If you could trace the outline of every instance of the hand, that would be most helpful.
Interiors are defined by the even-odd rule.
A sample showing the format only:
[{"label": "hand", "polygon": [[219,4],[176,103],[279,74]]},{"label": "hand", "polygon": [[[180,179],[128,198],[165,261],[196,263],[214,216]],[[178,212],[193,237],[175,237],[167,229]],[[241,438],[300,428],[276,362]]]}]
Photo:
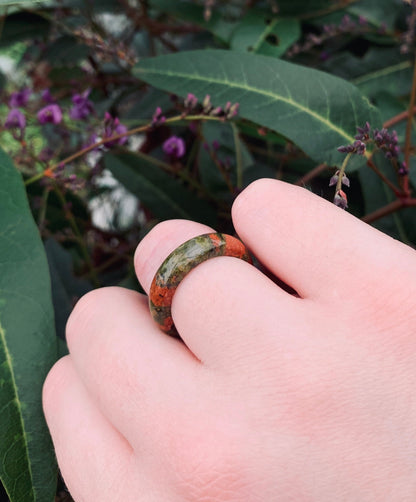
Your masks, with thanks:
[{"label": "hand", "polygon": [[[70,354],[53,367],[44,386],[44,409],[65,481],[76,502],[185,502],[353,502],[414,502],[416,498],[416,252],[370,227],[304,189],[264,178],[252,184],[236,199],[232,214],[237,234],[268,269],[298,292],[299,298],[285,292],[256,268],[236,258],[220,257],[202,263],[188,274],[175,292],[172,308],[175,324],[185,343],[162,334],[150,316],[145,296],[118,287],[93,291],[79,301],[68,322],[67,337]],[[175,220],[157,225],[140,244],[135,255],[136,273],[146,292],[162,260],[183,241],[211,230],[197,223]]]}]

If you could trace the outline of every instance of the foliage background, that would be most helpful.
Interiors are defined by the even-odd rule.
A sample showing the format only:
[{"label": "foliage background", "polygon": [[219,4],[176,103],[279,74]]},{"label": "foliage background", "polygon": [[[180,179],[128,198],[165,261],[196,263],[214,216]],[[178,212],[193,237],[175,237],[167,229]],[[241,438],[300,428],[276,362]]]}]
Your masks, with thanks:
[{"label": "foliage background", "polygon": [[58,479],[54,455],[41,410],[41,389],[46,373],[56,359],[65,352],[65,322],[76,300],[89,289],[116,284],[141,290],[134,276],[132,257],[139,240],[160,220],[185,217],[206,223],[220,231],[233,232],[229,209],[236,196],[249,182],[262,177],[278,178],[313,191],[408,245],[416,247],[416,169],[414,157],[414,110],[415,104],[414,45],[416,2],[399,0],[276,1],[228,0],[224,2],[188,0],[26,0],[14,1],[0,0],[0,467],[3,500],[31,502],[71,499]]}]

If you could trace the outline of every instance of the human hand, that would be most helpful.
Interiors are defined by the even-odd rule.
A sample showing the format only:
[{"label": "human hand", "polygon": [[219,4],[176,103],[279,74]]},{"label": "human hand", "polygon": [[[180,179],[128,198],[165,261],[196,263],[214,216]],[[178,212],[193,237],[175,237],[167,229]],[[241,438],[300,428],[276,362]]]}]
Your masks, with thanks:
[{"label": "human hand", "polygon": [[[233,208],[233,222],[240,238],[269,270],[296,290],[299,297],[289,295],[254,267],[236,258],[221,257],[204,262],[189,273],[177,289],[171,306],[175,324],[185,344],[160,332],[150,316],[146,297],[118,287],[92,291],[79,301],[67,324],[67,338],[70,354],[53,367],[44,386],[44,408],[63,476],[76,502],[110,501],[171,502],[334,502],[415,502],[416,490],[416,251],[390,238],[303,189],[272,180],[258,180],[238,197]],[[167,221],[154,228],[139,245],[135,258],[137,276],[147,293],[154,274],[165,257],[182,242],[212,229],[187,221]]]}]

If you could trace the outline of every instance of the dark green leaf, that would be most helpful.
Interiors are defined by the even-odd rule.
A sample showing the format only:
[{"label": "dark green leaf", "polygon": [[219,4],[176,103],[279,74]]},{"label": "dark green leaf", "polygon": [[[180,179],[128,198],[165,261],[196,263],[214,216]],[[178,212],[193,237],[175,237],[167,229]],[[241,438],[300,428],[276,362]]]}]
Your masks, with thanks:
[{"label": "dark green leaf", "polygon": [[400,54],[398,48],[372,48],[361,58],[355,57],[347,52],[339,53],[330,58],[324,65],[324,69],[343,78],[348,79],[364,93],[371,98],[380,92],[388,92],[393,95],[398,96],[407,94],[410,90],[411,86],[413,62],[411,58]]},{"label": "dark green leaf", "polygon": [[280,133],[299,146],[307,154],[318,162],[325,162],[329,164],[339,164],[345,158],[337,150],[338,146],[353,142],[357,127],[368,121],[375,127],[381,126],[378,112],[360,93],[354,86],[347,82],[322,72],[289,63],[281,60],[258,55],[241,53],[237,59],[231,51],[211,50],[187,52],[143,60],[134,68],[134,73],[140,78],[155,86],[183,96],[191,91],[201,99],[208,93],[216,107],[223,105],[228,101],[240,103],[239,115]]},{"label": "dark green leaf", "polygon": [[32,40],[36,38],[43,38],[48,34],[49,22],[42,17],[36,14],[27,12],[17,12],[19,13],[12,14],[6,17],[0,38],[0,47],[12,45],[17,42],[23,41],[28,39]]},{"label": "dark green leaf", "polygon": [[66,64],[75,65],[80,60],[88,56],[90,50],[88,47],[78,42],[76,38],[69,35],[65,35],[58,38],[45,49],[44,57],[52,64],[61,66]]},{"label": "dark green leaf", "polygon": [[0,478],[12,502],[50,502],[54,500],[57,474],[52,446],[43,415],[41,401],[41,390],[46,374],[56,359],[57,355],[56,339],[53,327],[54,320],[47,263],[42,244],[32,218],[21,178],[7,155],[0,149],[0,229],[0,440]]},{"label": "dark green leaf", "polygon": [[70,253],[53,239],[48,239],[45,245],[45,248],[49,266],[51,280],[52,296],[55,314],[55,321],[56,333],[61,339],[65,339],[65,328],[68,317],[78,299],[87,292],[93,288],[88,281],[80,279],[74,276],[73,263]]},{"label": "dark green leaf", "polygon": [[178,181],[165,172],[155,163],[132,153],[121,153],[117,155],[107,153],[105,157],[105,165],[120,182],[132,193],[137,196],[141,203],[152,212],[155,217],[162,220],[176,218],[196,220],[212,226],[216,225],[216,217],[215,212],[207,202],[188,190]]},{"label": "dark green leaf", "polygon": [[300,24],[298,20],[290,18],[272,18],[268,12],[256,11],[250,11],[242,20],[234,31],[231,40],[231,47],[233,50],[246,51],[276,57],[282,56],[286,51],[300,36]]},{"label": "dark green leaf", "polygon": [[362,74],[352,80],[353,84],[360,88],[360,90],[371,98],[380,92],[388,92],[395,96],[402,96],[407,94],[411,88],[413,65],[410,59],[405,59],[397,56],[396,61],[390,64],[379,53],[378,58],[379,63],[384,63],[382,67],[371,69],[370,65],[370,56],[363,61],[363,64],[369,63],[368,70],[365,74]]},{"label": "dark green leaf", "polygon": [[[396,211],[386,216],[375,221],[372,225],[381,231],[407,244],[415,243],[416,234],[415,229],[416,210],[413,207],[408,209]],[[389,187],[369,168],[359,170],[359,174],[365,205],[365,213],[369,214],[381,208],[395,200],[395,196]],[[384,158],[383,154],[377,153],[374,158],[378,169],[393,182],[397,184],[397,179],[395,175],[394,170],[390,162]]]},{"label": "dark green leaf", "polygon": [[359,2],[355,2],[346,9],[351,14],[357,16],[361,16],[367,20],[371,24],[377,26],[385,26],[390,29],[394,28],[397,17],[404,5],[403,0],[360,0]]},{"label": "dark green leaf", "polygon": [[[217,197],[222,194],[229,198],[235,195],[230,190],[225,178],[229,178],[231,187],[237,186],[239,178],[242,180],[243,173],[252,165],[254,161],[245,145],[234,131],[231,125],[214,122],[206,122],[202,128],[201,133],[205,146],[199,150],[199,160],[198,162],[201,181],[208,191]],[[240,155],[240,166],[237,167],[237,155]],[[241,169],[241,173],[237,174],[237,168]],[[222,170],[217,164],[221,162]],[[238,143],[237,148],[235,143],[237,138]]]}]

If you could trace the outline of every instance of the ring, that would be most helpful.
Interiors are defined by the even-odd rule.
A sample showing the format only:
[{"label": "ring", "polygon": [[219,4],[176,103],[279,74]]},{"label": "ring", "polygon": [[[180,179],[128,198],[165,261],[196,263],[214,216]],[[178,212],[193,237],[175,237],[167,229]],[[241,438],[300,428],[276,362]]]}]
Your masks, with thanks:
[{"label": "ring", "polygon": [[238,239],[229,235],[220,233],[207,233],[188,240],[173,251],[164,261],[155,275],[150,288],[149,299],[149,306],[151,315],[162,331],[171,336],[179,337],[171,315],[171,307],[173,296],[180,282],[191,270],[204,261],[219,256],[229,256],[238,258],[251,263],[251,258],[244,244]]}]

